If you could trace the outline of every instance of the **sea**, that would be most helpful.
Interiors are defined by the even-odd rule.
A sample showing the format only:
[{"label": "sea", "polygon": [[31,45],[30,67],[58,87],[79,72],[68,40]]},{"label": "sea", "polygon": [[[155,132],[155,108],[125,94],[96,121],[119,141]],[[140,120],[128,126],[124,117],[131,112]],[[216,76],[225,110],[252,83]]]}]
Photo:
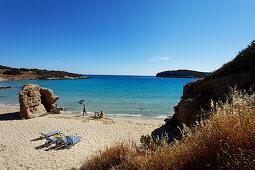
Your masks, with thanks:
[{"label": "sea", "polygon": [[183,92],[183,86],[189,82],[197,80],[194,78],[161,78],[153,76],[138,76],[116,75],[86,75],[92,78],[90,79],[64,80],[37,80],[15,81],[0,81],[0,86],[12,86],[13,88],[0,90],[0,103],[12,105],[19,105],[18,94],[24,84],[30,83],[35,84],[51,89],[60,99],[57,101],[58,107],[66,108],[68,110],[62,112],[62,114],[75,115],[82,115],[83,104],[86,104],[87,110],[90,116],[97,112],[103,111],[105,117],[124,118],[149,119],[158,119],[162,120],[169,116],[173,115],[174,111],[173,107],[177,105]]}]

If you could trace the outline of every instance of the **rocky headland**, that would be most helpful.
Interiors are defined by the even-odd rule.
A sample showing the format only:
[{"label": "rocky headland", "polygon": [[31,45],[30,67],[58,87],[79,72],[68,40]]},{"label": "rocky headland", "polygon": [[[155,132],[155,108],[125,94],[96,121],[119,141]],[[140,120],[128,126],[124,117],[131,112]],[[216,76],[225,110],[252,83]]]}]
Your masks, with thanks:
[{"label": "rocky headland", "polygon": [[211,104],[220,101],[225,102],[228,97],[230,88],[234,88],[242,90],[245,90],[249,93],[253,93],[255,89],[255,41],[253,41],[247,48],[243,50],[231,61],[225,64],[219,69],[208,75],[204,79],[200,79],[196,81],[186,84],[183,89],[183,95],[180,102],[174,108],[175,112],[172,118],[166,119],[166,126],[169,129],[177,125],[184,124],[191,127],[202,119],[207,117],[207,113],[212,109]]},{"label": "rocky headland", "polygon": [[202,72],[190,70],[172,70],[170,71],[164,71],[156,74],[156,77],[162,77],[177,78],[203,78],[210,73],[205,72]]},{"label": "rocky headland", "polygon": [[82,75],[82,74],[71,73],[64,71],[45,70],[35,69],[17,68],[13,68],[5,66],[0,65],[0,81],[17,80],[56,80],[75,79],[86,79],[90,78],[90,77]]}]

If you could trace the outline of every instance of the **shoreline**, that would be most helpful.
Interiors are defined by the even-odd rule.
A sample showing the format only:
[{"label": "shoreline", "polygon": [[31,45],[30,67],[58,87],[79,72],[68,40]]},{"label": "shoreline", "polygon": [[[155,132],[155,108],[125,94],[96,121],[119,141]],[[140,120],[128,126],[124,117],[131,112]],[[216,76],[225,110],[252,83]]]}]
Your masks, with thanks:
[{"label": "shoreline", "polygon": [[[138,114],[140,115],[129,114],[120,114],[104,113],[104,115],[106,118],[117,119],[121,119],[142,120],[158,120],[163,121],[168,117],[173,115],[154,115],[156,116],[148,115],[149,116]],[[79,112],[72,111],[66,110],[68,111],[60,111],[60,115],[65,115],[74,117],[78,116],[82,116],[82,112],[78,113]],[[0,102],[0,108],[1,106],[1,105],[16,106],[20,107],[19,106],[19,104],[3,103]],[[95,114],[92,112],[88,112],[89,116],[91,116]]]},{"label": "shoreline", "polygon": [[[169,116],[165,115],[151,116],[152,115],[147,116],[143,115],[125,114],[118,114],[104,113],[104,117],[106,118],[115,119],[126,119],[137,120],[135,119],[140,120],[162,120],[162,121],[166,119]],[[64,115],[71,116],[73,117],[82,116],[82,112],[79,113],[75,112],[74,113],[71,111],[61,111],[61,113],[59,114]],[[88,116],[92,116],[95,114],[92,112],[88,112]],[[69,113],[64,113],[67,112]]]},{"label": "shoreline", "polygon": [[[0,104],[0,166],[4,169],[64,169],[79,168],[83,163],[94,155],[117,143],[125,142],[129,143],[131,142],[140,143],[140,137],[143,135],[149,135],[156,129],[161,127],[165,121],[157,120],[120,119],[116,118],[92,119],[88,117],[82,117],[84,116],[77,117],[60,114],[52,115],[51,114],[44,116],[31,119],[19,120],[21,119],[11,119],[11,116],[16,114],[19,110],[19,106],[12,106],[4,104]],[[58,130],[59,130],[68,135],[75,135],[82,136],[83,139],[71,148],[59,150],[53,149],[55,145],[54,144],[47,148],[39,148],[44,144],[46,140],[34,140],[40,137],[40,132],[47,133]]]}]

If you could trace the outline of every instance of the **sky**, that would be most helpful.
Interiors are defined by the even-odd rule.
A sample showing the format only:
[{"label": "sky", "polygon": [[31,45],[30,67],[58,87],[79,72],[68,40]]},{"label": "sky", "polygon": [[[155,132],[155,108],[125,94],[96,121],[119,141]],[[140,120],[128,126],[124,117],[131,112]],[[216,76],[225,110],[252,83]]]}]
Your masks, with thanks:
[{"label": "sky", "polygon": [[154,75],[158,72],[168,70],[187,69],[210,72],[215,70],[234,58],[240,51],[248,46],[255,37],[255,0],[249,0],[71,0],[0,0],[0,65],[4,65],[19,68],[34,68],[54,70],[61,70],[78,73],[87,74],[132,75]]}]

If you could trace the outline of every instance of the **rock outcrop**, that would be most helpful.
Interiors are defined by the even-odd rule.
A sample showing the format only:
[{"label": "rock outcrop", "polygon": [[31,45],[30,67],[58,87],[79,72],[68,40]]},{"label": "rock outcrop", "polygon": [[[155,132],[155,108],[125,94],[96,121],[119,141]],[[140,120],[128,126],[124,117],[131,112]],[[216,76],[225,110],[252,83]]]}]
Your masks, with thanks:
[{"label": "rock outcrop", "polygon": [[5,87],[0,87],[0,89],[8,89],[13,87],[11,86],[3,86]]},{"label": "rock outcrop", "polygon": [[181,98],[181,100],[175,108],[175,113],[171,119],[166,119],[166,126],[170,126],[174,122],[177,124],[183,123],[190,127],[196,123],[196,121],[200,121],[204,116],[208,116],[205,113],[211,109],[211,101],[216,102],[221,101],[225,102],[228,95],[230,87],[245,90],[251,93],[254,92],[255,82],[255,40],[247,48],[240,52],[234,60],[226,64],[221,68],[210,74],[203,79],[200,79],[196,81],[186,84],[183,89],[183,95]]},{"label": "rock outcrop", "polygon": [[20,118],[23,118],[28,119],[44,115],[48,113],[59,113],[56,102],[59,98],[58,96],[54,95],[52,90],[45,88],[35,84],[25,84],[19,94],[20,110]]}]

